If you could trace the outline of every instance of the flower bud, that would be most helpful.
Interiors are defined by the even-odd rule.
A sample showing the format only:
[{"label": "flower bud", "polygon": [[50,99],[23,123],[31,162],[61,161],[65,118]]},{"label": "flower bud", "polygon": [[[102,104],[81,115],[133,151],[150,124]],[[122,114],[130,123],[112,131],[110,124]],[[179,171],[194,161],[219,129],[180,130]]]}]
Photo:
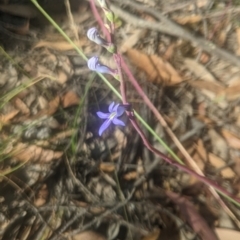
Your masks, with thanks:
[{"label": "flower bud", "polygon": [[97,28],[93,27],[94,28],[90,28],[87,32],[87,35],[90,40],[98,44],[99,45],[101,45],[108,46],[109,44],[106,40],[101,37],[100,36],[98,31]]},{"label": "flower bud", "polygon": [[95,71],[99,73],[107,73],[113,75],[115,78],[118,72],[117,71],[117,70],[112,69],[106,66],[99,63],[98,57],[93,57],[88,60],[88,68],[93,71]]}]

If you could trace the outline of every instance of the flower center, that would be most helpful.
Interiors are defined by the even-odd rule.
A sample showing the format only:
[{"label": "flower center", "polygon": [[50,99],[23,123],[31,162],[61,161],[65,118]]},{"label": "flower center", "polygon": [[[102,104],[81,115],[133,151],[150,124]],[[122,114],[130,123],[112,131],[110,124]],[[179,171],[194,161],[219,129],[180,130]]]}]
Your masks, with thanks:
[{"label": "flower center", "polygon": [[117,113],[116,112],[112,112],[109,117],[110,120],[113,120],[115,117]]}]

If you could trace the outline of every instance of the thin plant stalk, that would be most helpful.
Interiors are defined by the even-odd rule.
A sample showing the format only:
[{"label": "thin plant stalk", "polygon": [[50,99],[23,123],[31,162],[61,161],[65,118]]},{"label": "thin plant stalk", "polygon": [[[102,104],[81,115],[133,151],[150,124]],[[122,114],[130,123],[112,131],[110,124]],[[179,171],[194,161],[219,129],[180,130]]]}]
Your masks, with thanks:
[{"label": "thin plant stalk", "polygon": [[[240,198],[237,198],[233,196],[229,196],[229,194],[226,190],[219,186],[214,182],[206,178],[203,173],[195,163],[194,167],[198,172],[191,170],[183,165],[184,164],[174,153],[173,155],[178,163],[174,162],[169,158],[165,155],[156,149],[150,144],[145,135],[135,120],[135,116],[128,112],[129,118],[133,126],[138,133],[141,137],[145,146],[152,152],[156,154],[162,158],[170,164],[175,166],[180,169],[196,177],[200,180],[207,185],[210,185],[209,188],[212,193],[219,203],[225,210],[234,220],[238,226],[240,226],[239,222],[235,216],[222,200],[217,193],[215,189],[222,195],[232,202],[240,206],[239,202]],[[122,58],[120,53],[115,53],[113,57],[115,61],[119,75],[120,85],[120,90],[122,97],[122,101],[125,105],[127,102],[125,87],[125,83],[123,79],[121,66],[127,75],[129,80],[146,103],[167,131],[170,136],[171,136],[175,143],[184,155],[190,164],[193,166],[191,156],[187,152],[168,126],[163,118],[142,89],[132,74],[127,65]],[[101,27],[104,32],[106,29],[98,12],[94,3],[94,0],[90,0],[92,10]],[[111,23],[111,35],[114,36],[114,23]],[[111,39],[110,34],[108,31],[108,39]]]}]

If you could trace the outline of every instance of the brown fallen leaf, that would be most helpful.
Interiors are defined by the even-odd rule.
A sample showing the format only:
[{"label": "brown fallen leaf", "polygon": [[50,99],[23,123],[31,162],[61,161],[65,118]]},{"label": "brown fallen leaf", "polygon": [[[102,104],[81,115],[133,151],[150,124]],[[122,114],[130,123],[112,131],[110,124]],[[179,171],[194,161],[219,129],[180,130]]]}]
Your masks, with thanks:
[{"label": "brown fallen leaf", "polygon": [[132,180],[136,179],[139,175],[136,171],[131,171],[133,172],[130,172],[124,175],[123,177],[124,179],[129,181]]},{"label": "brown fallen leaf", "polygon": [[26,104],[19,98],[16,98],[15,101],[15,107],[19,109],[23,114],[28,115],[30,114],[30,111]]},{"label": "brown fallen leaf", "polygon": [[229,131],[225,129],[222,129],[221,134],[222,132],[222,134],[226,140],[229,146],[230,147],[236,149],[240,149],[240,137]]},{"label": "brown fallen leaf", "polygon": [[182,82],[183,80],[182,78],[169,62],[163,60],[163,59],[156,55],[147,55],[135,49],[128,49],[126,53],[132,63],[133,63],[140,69],[144,71],[147,75],[150,82],[159,83],[161,83],[168,86],[174,85]]},{"label": "brown fallen leaf", "polygon": [[[209,0],[196,0],[195,2],[189,5],[188,10],[188,11],[192,11],[196,9],[197,6],[197,9],[203,8],[207,8],[209,5]],[[189,3],[191,3],[190,1]]]},{"label": "brown fallen leaf", "polygon": [[[196,163],[201,171],[203,171],[205,167],[205,163],[198,153],[194,153],[193,158]],[[194,176],[193,178],[197,181],[197,180]]]},{"label": "brown fallen leaf", "polygon": [[75,235],[73,238],[73,240],[106,240],[108,239],[103,236],[95,232],[91,231],[86,231]]},{"label": "brown fallen leaf", "polygon": [[194,81],[190,81],[189,84],[193,87],[200,89],[209,91],[209,92],[213,93],[213,95],[216,99],[216,95],[217,95],[222,92],[224,91],[224,87],[220,86],[220,85],[213,82],[209,82],[200,80],[196,80]]},{"label": "brown fallen leaf", "polygon": [[205,147],[204,146],[202,139],[199,139],[197,142],[196,146],[195,147],[196,150],[199,155],[204,162],[206,163],[207,159],[207,152]]},{"label": "brown fallen leaf", "polygon": [[132,33],[133,34],[129,36],[120,47],[119,50],[122,53],[124,53],[129,49],[133,48],[134,46],[145,33],[147,31],[143,29],[137,29]]},{"label": "brown fallen leaf", "polygon": [[71,136],[75,134],[77,130],[78,129],[69,129],[58,133],[53,137],[49,139],[49,142],[55,143],[60,140]]},{"label": "brown fallen leaf", "polygon": [[67,74],[64,70],[60,69],[58,69],[57,72],[57,82],[61,84],[62,84],[66,83],[69,78]]},{"label": "brown fallen leaf", "polygon": [[173,20],[182,25],[191,24],[197,23],[201,21],[202,21],[202,16],[200,15],[192,14],[194,15],[190,15],[186,16],[187,15],[180,16],[173,18]]},{"label": "brown fallen leaf", "polygon": [[198,78],[205,81],[209,82],[213,82],[217,84],[218,83],[214,76],[209,72],[205,66],[199,63],[194,59],[189,58],[185,58],[184,60],[184,64],[186,68],[190,71]]},{"label": "brown fallen leaf", "polygon": [[231,240],[235,239],[234,240],[240,239],[240,232],[232,229],[220,228],[216,228],[215,231],[217,234],[219,238],[219,240],[228,240],[233,239]]},{"label": "brown fallen leaf", "polygon": [[238,26],[236,29],[236,35],[238,47],[236,51],[236,55],[238,55],[239,57],[240,53],[240,29]]},{"label": "brown fallen leaf", "polygon": [[14,110],[6,114],[2,115],[0,115],[0,130],[2,126],[8,124],[10,121],[11,120],[19,113],[19,110]]},{"label": "brown fallen leaf", "polygon": [[223,109],[225,109],[228,105],[228,104],[225,98],[224,88],[218,84],[211,82],[207,82],[199,80],[195,80],[197,81],[192,81],[188,82],[193,88],[197,88],[198,89],[206,96],[211,100],[215,102],[217,105]]},{"label": "brown fallen leaf", "polygon": [[108,163],[102,162],[99,167],[101,171],[109,173],[113,172],[115,169],[115,165],[111,163]]},{"label": "brown fallen leaf", "polygon": [[46,184],[43,184],[43,185],[39,190],[35,199],[34,200],[34,205],[37,207],[43,206],[46,203],[49,193],[48,189]]},{"label": "brown fallen leaf", "polygon": [[39,96],[38,99],[38,101],[40,109],[44,109],[48,107],[48,102],[46,98],[42,96]]},{"label": "brown fallen leaf", "polygon": [[[53,41],[47,41],[41,40],[33,47],[35,48],[46,47],[54,50],[61,51],[66,51],[74,49],[74,47],[69,43],[65,41],[57,41],[51,42]],[[85,46],[87,39],[85,39],[83,40],[73,42],[79,47]]]},{"label": "brown fallen leaf", "polygon": [[234,169],[238,176],[240,176],[240,158],[236,157],[233,157],[235,163],[234,168]]},{"label": "brown fallen leaf", "polygon": [[[208,157],[211,164],[213,166],[217,169],[221,168],[225,166],[226,166],[226,164],[224,160],[217,156],[212,153],[209,153]],[[234,172],[230,167],[227,167],[223,169],[222,168],[221,173],[222,177],[226,179],[234,178],[236,174]]]},{"label": "brown fallen leaf", "polygon": [[226,141],[219,132],[214,129],[215,128],[210,128],[208,131],[208,135],[210,138],[210,139],[212,146],[212,151],[216,153],[220,158],[225,159],[226,159],[228,155],[229,149],[228,145]]},{"label": "brown fallen leaf", "polygon": [[224,92],[225,94],[226,99],[229,101],[233,101],[239,98],[240,96],[240,83],[238,84],[236,84],[232,86],[227,87]]},{"label": "brown fallen leaf", "polygon": [[60,97],[58,96],[56,97],[52,100],[50,101],[46,107],[46,109],[44,109],[40,110],[37,114],[32,117],[32,119],[38,119],[38,118],[46,115],[50,116],[54,114],[57,110],[60,103]]},{"label": "brown fallen leaf", "polygon": [[188,222],[193,229],[202,239],[207,240],[218,240],[218,239],[214,231],[211,229],[203,218],[197,211],[194,206],[188,199],[173,192],[167,191],[166,194],[177,206],[178,204],[179,209],[184,217]]},{"label": "brown fallen leaf", "polygon": [[12,152],[10,152],[10,155],[14,156],[17,160],[25,162],[29,161],[48,162],[58,159],[63,155],[63,152],[59,151],[55,151],[48,149],[44,149],[35,145],[29,145],[25,143],[18,143]]},{"label": "brown fallen leaf", "polygon": [[141,239],[143,240],[158,240],[160,235],[160,229],[157,229],[153,231],[153,232],[146,236]]},{"label": "brown fallen leaf", "polygon": [[219,84],[219,83],[211,73],[207,70],[205,66],[197,62],[196,60],[188,58],[184,58],[184,64],[186,68],[194,74],[198,79],[198,80],[193,81],[189,81],[189,84],[194,87],[200,89],[202,93],[212,100],[215,101],[218,106],[224,109],[228,106],[228,104],[225,99],[225,95],[224,93],[225,87]]},{"label": "brown fallen leaf", "polygon": [[68,91],[67,93],[62,96],[61,100],[63,108],[66,108],[71,106],[78,105],[80,101],[80,99],[77,94],[73,91]]}]

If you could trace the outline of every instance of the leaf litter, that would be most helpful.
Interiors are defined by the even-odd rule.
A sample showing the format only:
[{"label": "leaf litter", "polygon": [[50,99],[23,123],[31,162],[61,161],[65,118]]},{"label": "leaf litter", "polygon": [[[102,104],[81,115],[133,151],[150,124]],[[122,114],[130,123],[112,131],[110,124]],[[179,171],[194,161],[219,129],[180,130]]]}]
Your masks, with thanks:
[{"label": "leaf litter", "polygon": [[[178,239],[186,239],[183,231],[195,233],[203,239],[217,239],[214,230],[220,239],[230,238],[238,234],[233,223],[229,220],[230,230],[220,228],[217,221],[210,221],[210,212],[206,209],[205,215],[200,211],[201,207],[217,203],[204,187],[197,187],[198,181],[191,176],[179,172],[163,162],[148,174],[149,164],[154,157],[145,150],[133,131],[128,127],[124,129],[110,129],[105,138],[96,137],[96,132],[99,124],[94,114],[98,110],[104,108],[104,103],[112,100],[104,91],[102,84],[97,81],[89,92],[80,115],[76,116],[85,85],[90,79],[83,67],[75,65],[71,58],[76,55],[71,46],[60,38],[53,39],[53,32],[46,28],[52,38],[41,38],[26,52],[11,53],[32,78],[42,77],[42,79],[17,95],[8,103],[11,107],[4,106],[0,118],[2,143],[6,151],[2,151],[5,160],[0,165],[2,174],[7,169],[13,169],[19,161],[24,166],[9,175],[9,181],[1,179],[2,186],[0,196],[4,197],[2,217],[4,221],[0,223],[0,234],[6,239],[19,238],[31,239],[37,233],[41,236],[41,228],[49,219],[55,231],[46,229],[42,236],[59,237],[63,235],[67,237],[79,229],[90,229],[74,235],[74,239],[121,239],[142,239],[147,240],[172,239],[175,232]],[[239,170],[239,110],[237,104],[239,100],[239,70],[219,59],[215,59],[213,54],[206,54],[197,46],[188,46],[188,51],[184,52],[177,40],[164,35],[153,34],[146,29],[134,29],[130,23],[122,23],[119,32],[120,51],[124,53],[141,85],[172,125],[175,133],[201,169],[209,176],[228,188],[237,195],[240,191],[238,174]],[[217,26],[209,15],[204,15],[209,1],[197,1],[195,5],[188,3],[184,6],[178,6],[174,3],[164,3],[164,9],[169,9],[169,18],[188,27],[197,26],[200,35],[203,31],[202,23],[207,18],[213,41],[230,49],[229,39],[233,39],[232,32],[236,33],[234,42],[236,55],[239,51],[239,30],[231,31],[231,19]],[[6,93],[27,79],[13,65],[0,68],[2,75],[0,83]],[[128,94],[132,104],[150,122],[152,127],[157,128],[156,120],[144,106],[144,102],[135,94],[133,89],[128,85]],[[87,13],[79,29],[80,44],[90,55],[97,50],[86,40],[84,31],[90,27],[91,15],[85,7]],[[29,213],[25,217],[17,216],[18,221],[30,223],[24,232],[23,225],[14,226],[15,216],[8,209],[20,209],[26,193],[30,205],[24,205],[25,212]],[[144,178],[131,200],[115,211],[116,206],[127,198],[135,183],[139,178]],[[156,21],[145,12],[137,12],[139,17],[148,21]],[[201,131],[197,131],[192,119],[200,121],[205,125]],[[169,145],[172,143],[161,129],[159,133]],[[21,189],[15,189],[10,183],[14,180]],[[223,209],[217,208],[216,215],[222,215]],[[195,6],[202,10],[200,15],[196,14]],[[78,66],[80,74],[76,76],[74,71]],[[183,227],[175,227],[178,220]],[[36,207],[32,215],[31,206]],[[57,214],[50,215],[49,209]],[[13,193],[17,203],[12,200]],[[57,232],[62,234],[53,236]],[[149,0],[143,3],[148,5]],[[214,8],[219,8],[217,3]],[[174,4],[178,10],[174,10]]]}]

